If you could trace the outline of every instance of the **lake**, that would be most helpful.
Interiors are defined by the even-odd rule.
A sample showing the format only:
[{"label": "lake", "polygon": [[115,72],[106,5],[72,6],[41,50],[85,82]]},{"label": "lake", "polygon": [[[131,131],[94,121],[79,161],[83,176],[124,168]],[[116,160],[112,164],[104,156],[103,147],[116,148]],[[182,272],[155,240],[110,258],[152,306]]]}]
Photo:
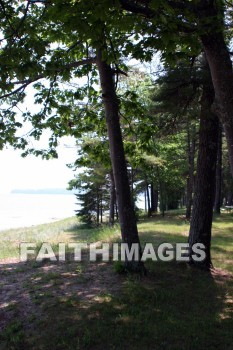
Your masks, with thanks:
[{"label": "lake", "polygon": [[77,201],[75,195],[67,195],[27,194],[0,194],[0,230],[22,227],[27,227],[44,223],[48,223],[68,217],[74,216],[75,212],[78,208]]}]

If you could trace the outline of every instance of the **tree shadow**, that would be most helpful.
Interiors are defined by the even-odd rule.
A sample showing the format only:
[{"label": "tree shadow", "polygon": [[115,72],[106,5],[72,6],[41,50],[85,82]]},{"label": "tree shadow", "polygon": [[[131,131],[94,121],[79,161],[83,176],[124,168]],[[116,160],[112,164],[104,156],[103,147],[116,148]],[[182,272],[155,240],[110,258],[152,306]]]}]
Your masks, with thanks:
[{"label": "tree shadow", "polygon": [[186,350],[221,349],[231,349],[233,324],[232,317],[232,276],[218,272],[208,273],[191,268],[184,264],[153,262],[146,263],[150,275],[145,278],[135,275],[120,276],[114,273],[112,264],[99,261],[95,263],[90,263],[86,261],[79,263],[68,261],[61,263],[54,263],[46,261],[39,263],[31,261],[27,263],[7,263],[0,265],[1,288],[0,311],[0,323],[1,327],[0,344],[0,349],[35,349],[39,350],[50,349],[62,350],[75,349],[159,349]]}]

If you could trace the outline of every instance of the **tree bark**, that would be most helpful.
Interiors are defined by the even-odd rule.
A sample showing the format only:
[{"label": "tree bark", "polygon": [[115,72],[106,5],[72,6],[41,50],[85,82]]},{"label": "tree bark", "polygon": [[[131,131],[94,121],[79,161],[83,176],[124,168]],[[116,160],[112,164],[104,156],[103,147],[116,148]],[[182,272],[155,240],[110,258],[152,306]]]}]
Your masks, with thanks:
[{"label": "tree bark", "polygon": [[204,244],[205,248],[206,258],[201,262],[196,262],[191,259],[191,262],[200,267],[203,267],[208,269],[212,266],[210,250],[211,242],[211,234],[213,214],[213,207],[215,188],[216,162],[217,158],[217,143],[219,124],[218,117],[210,110],[214,99],[214,91],[210,78],[210,82],[203,83],[203,91],[201,101],[200,129],[199,134],[199,151],[197,165],[197,174],[194,194],[193,209],[191,220],[189,236],[190,256],[191,258],[193,244],[198,243]]},{"label": "tree bark", "polygon": [[103,201],[102,194],[102,190],[101,188],[100,197],[100,222],[102,225],[103,221]]},{"label": "tree bark", "polygon": [[145,213],[147,213],[147,190],[145,187],[144,196],[145,209]]},{"label": "tree bark", "polygon": [[231,191],[230,190],[227,194],[226,205],[231,206],[233,203],[233,195]]},{"label": "tree bark", "polygon": [[215,111],[218,115],[222,123],[226,136],[231,172],[233,177],[233,76],[232,63],[228,49],[224,38],[223,29],[223,19],[221,19],[221,10],[216,6],[218,6],[217,2],[212,1],[202,0],[201,3],[202,7],[199,13],[200,20],[205,22],[206,18],[210,18],[211,27],[207,24],[203,25],[202,31],[207,33],[203,35],[202,34],[201,39],[209,66],[210,68],[212,80],[215,92],[215,99],[213,107]]},{"label": "tree bark", "polygon": [[149,185],[146,180],[146,191],[147,203],[147,207],[148,209],[147,214],[148,218],[151,217],[151,205],[150,198],[149,189]]},{"label": "tree bark", "polygon": [[196,129],[195,124],[190,130],[188,126],[188,164],[189,168],[188,171],[187,186],[186,207],[186,219],[189,220],[191,216],[191,211],[193,200],[192,196],[193,198],[194,178],[194,165],[196,146]]},{"label": "tree bark", "polygon": [[118,209],[117,200],[115,204],[115,208],[116,220],[118,221],[119,220],[119,216]]},{"label": "tree bark", "polygon": [[155,184],[151,183],[151,212],[157,212],[158,210],[158,190],[155,190],[154,185]]},{"label": "tree bark", "polygon": [[[119,218],[123,243],[127,243],[130,250],[133,243],[137,243],[141,254],[141,250],[137,227],[136,222],[136,218],[132,201],[125,156],[119,117],[119,102],[116,94],[113,76],[113,71],[108,63],[102,59],[102,54],[101,50],[97,50],[97,63],[102,91],[102,97],[104,105],[108,134],[110,150],[110,154],[116,190],[116,195],[118,206]],[[143,263],[140,261],[133,260],[131,261],[126,261],[126,265],[127,269],[135,271],[145,272]]]},{"label": "tree bark", "polygon": [[160,201],[160,212],[162,212],[162,217],[166,216],[165,215],[166,205],[165,201],[164,188],[162,183],[161,180],[159,185]]},{"label": "tree bark", "polygon": [[110,174],[110,202],[109,219],[109,225],[112,226],[114,225],[115,213],[115,203],[116,197],[115,188],[115,184],[114,179],[113,172],[111,169],[109,176]]},{"label": "tree bark", "polygon": [[221,214],[221,206],[222,202],[221,198],[222,186],[222,127],[220,123],[218,134],[218,145],[217,156],[216,175],[216,184],[215,195],[214,212],[217,214]]},{"label": "tree bark", "polygon": [[96,219],[97,225],[99,225],[99,221],[101,220],[99,220],[100,214],[100,205],[99,196],[99,192],[97,189],[97,206],[96,211],[97,215]]}]

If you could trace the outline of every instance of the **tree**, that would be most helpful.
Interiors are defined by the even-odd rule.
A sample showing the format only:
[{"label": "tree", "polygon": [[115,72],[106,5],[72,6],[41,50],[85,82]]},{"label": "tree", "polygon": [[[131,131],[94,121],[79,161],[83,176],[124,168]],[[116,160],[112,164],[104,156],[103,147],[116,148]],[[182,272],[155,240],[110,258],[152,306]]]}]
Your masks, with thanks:
[{"label": "tree", "polygon": [[105,212],[109,209],[109,180],[106,172],[101,165],[96,163],[97,164],[93,164],[92,169],[85,169],[82,173],[77,175],[75,179],[69,182],[69,189],[78,189],[76,196],[78,200],[78,205],[82,207],[76,211],[78,217],[84,222],[90,224],[94,224],[98,225],[103,223],[103,216]]},{"label": "tree", "polygon": [[[130,190],[120,125],[119,114],[120,108],[113,76],[121,72],[120,58],[122,49],[127,41],[125,28],[126,18],[122,17],[122,24],[119,31],[114,25],[119,19],[119,13],[118,9],[109,10],[109,2],[83,1],[50,1],[39,7],[28,2],[26,10],[27,16],[20,30],[19,40],[8,38],[2,55],[9,58],[13,51],[18,55],[22,51],[22,59],[25,70],[20,68],[21,61],[14,62],[17,68],[14,73],[15,81],[11,78],[11,58],[6,69],[6,74],[10,79],[10,83],[2,85],[5,92],[1,97],[8,98],[16,95],[19,102],[23,101],[25,88],[32,83],[38,82],[34,85],[38,90],[36,97],[36,102],[45,104],[40,112],[33,115],[29,113],[23,115],[31,122],[35,130],[30,134],[39,139],[43,129],[48,128],[52,129],[53,133],[50,140],[50,147],[52,151],[56,146],[58,137],[67,132],[67,128],[64,127],[67,121],[65,117],[72,111],[71,107],[75,105],[75,101],[84,99],[86,94],[89,100],[95,99],[96,95],[92,86],[96,81],[96,67],[98,71],[102,90],[102,98],[105,111],[111,159],[114,177],[122,237],[123,242],[128,244],[130,250],[132,243],[137,243],[140,251],[140,246],[134,210]],[[73,78],[88,76],[88,80],[86,86],[75,92],[72,88],[61,93],[59,80],[69,83]],[[142,262],[129,261],[125,263],[129,269],[138,270],[143,268]],[[17,5],[12,21],[17,22],[19,18]],[[49,81],[49,87],[40,80],[46,77]],[[30,46],[31,58],[26,52]],[[39,16],[41,21],[37,27]],[[95,64],[95,68],[92,68],[91,64]],[[28,12],[29,4],[32,6]],[[73,121],[77,125],[77,120]]]},{"label": "tree", "polygon": [[219,121],[217,115],[212,112],[211,108],[214,98],[214,91],[210,76],[208,76],[208,64],[204,63],[206,71],[203,80],[203,89],[201,101],[200,126],[199,135],[199,149],[197,165],[197,172],[194,196],[193,205],[193,210],[191,219],[189,236],[190,256],[192,256],[192,248],[195,243],[202,243],[205,248],[205,252],[206,256],[204,260],[200,262],[196,262],[192,261],[194,264],[208,269],[212,266],[210,250],[211,244],[211,232],[213,213],[213,209],[215,190],[215,181],[216,171],[217,153],[218,141]]},{"label": "tree", "polygon": [[[74,188],[78,190],[77,198],[81,201],[81,210],[78,210],[78,214],[83,219],[89,222],[89,223],[93,221],[92,211],[101,213],[100,209],[109,216],[109,223],[111,226],[114,224],[115,216],[116,199],[115,186],[109,153],[108,141],[106,137],[106,129],[100,131],[96,134],[96,130],[90,133],[90,131],[77,142],[78,157],[74,164],[69,164],[69,167],[76,171],[84,167],[84,169],[80,175],[80,171],[76,174],[74,179],[70,180],[69,185],[70,190]],[[95,214],[95,221],[99,222],[98,218],[102,215]],[[98,206],[95,203],[96,194],[98,198]]]},{"label": "tree", "polygon": [[222,126],[220,123],[219,127],[218,136],[218,144],[217,155],[216,174],[216,180],[215,193],[214,210],[215,214],[221,214],[222,196]]},{"label": "tree", "polygon": [[[120,128],[119,113],[119,102],[116,94],[112,72],[111,66],[103,59],[102,52],[100,49],[97,53],[97,64],[100,76],[100,80],[102,89],[102,96],[104,104],[110,149],[110,153],[116,189],[116,193],[122,237],[123,242],[128,244],[129,248],[131,249],[133,243],[137,243],[139,248],[140,247],[135,214],[130,189],[128,177],[121,130]],[[133,262],[127,262],[127,267],[131,270],[141,269],[140,264],[135,261]]]},{"label": "tree", "polygon": [[[233,176],[233,117],[232,113],[233,109],[233,75],[232,64],[225,34],[225,28],[224,15],[231,4],[220,0],[216,1],[212,0],[173,1],[169,0],[161,2],[156,2],[149,0],[145,1],[119,0],[123,8],[132,13],[146,17],[148,26],[147,28],[148,38],[144,41],[143,48],[156,47],[162,51],[167,61],[172,61],[179,56],[192,58],[200,53],[201,45],[203,46],[210,69],[213,84],[215,92],[215,96],[212,107],[222,122],[225,132],[227,141],[231,170]],[[152,39],[153,33],[154,28],[154,40]]]},{"label": "tree", "polygon": [[232,177],[233,175],[233,75],[232,64],[229,51],[224,36],[224,1],[211,1],[203,0],[199,2],[200,6],[196,9],[202,32],[200,36],[210,68],[215,94],[214,104],[213,106],[223,125],[225,132],[227,141]]},{"label": "tree", "polygon": [[186,219],[190,219],[191,215],[191,211],[193,202],[194,182],[195,159],[196,147],[196,125],[194,124],[189,128],[187,125],[187,138],[188,166],[187,187],[186,208]]},{"label": "tree", "polygon": [[[169,134],[180,134],[179,140],[183,140],[180,143],[180,147],[185,148],[184,153],[182,156],[187,163],[187,169],[183,169],[183,173],[179,174],[182,178],[186,176],[187,182],[185,194],[186,210],[186,218],[190,219],[191,214],[192,200],[194,185],[195,157],[196,153],[198,124],[199,118],[199,101],[200,97],[203,72],[197,58],[191,66],[187,60],[177,60],[177,67],[165,67],[156,82],[156,88],[152,97],[155,103],[152,109],[153,113],[161,114],[159,126],[160,131],[158,134],[162,136]],[[183,145],[184,134],[186,139],[186,146]],[[181,155],[176,156],[181,157]]]}]

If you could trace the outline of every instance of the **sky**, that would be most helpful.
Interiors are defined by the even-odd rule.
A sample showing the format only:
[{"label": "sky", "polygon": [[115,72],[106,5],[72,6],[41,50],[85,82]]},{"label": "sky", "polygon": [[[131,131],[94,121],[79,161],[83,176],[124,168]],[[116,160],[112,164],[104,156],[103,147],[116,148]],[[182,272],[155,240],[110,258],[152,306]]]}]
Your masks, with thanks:
[{"label": "sky", "polygon": [[[13,149],[12,147],[8,146],[0,152],[0,194],[5,194],[9,193],[14,189],[32,189],[57,188],[66,189],[69,181],[74,177],[74,172],[65,165],[74,162],[77,157],[77,149],[75,146],[75,139],[67,136],[60,139],[58,149],[57,147],[58,159],[48,160],[41,160],[43,158],[30,155],[25,158],[21,158],[22,151]],[[20,106],[20,110],[24,110],[26,108],[34,113],[38,112],[42,106],[34,104],[34,89],[30,86],[27,91],[27,96],[24,103]],[[45,129],[39,141],[32,140],[31,138],[29,146],[31,148],[44,149],[48,148],[48,139],[51,133],[46,130]],[[24,126],[17,132],[17,136],[26,135],[32,128],[30,123],[24,123]],[[22,122],[21,119],[21,114],[19,114],[19,121]]]},{"label": "sky", "polygon": [[[43,160],[39,157],[31,155],[24,158],[21,157],[21,151],[15,150],[9,146],[0,152],[0,164],[1,168],[0,175],[0,194],[5,194],[9,193],[14,189],[31,189],[54,188],[67,188],[68,182],[70,180],[74,177],[74,172],[65,165],[74,162],[77,157],[77,150],[75,146],[75,140],[70,137],[63,137],[57,150],[59,155],[58,159],[48,160]],[[33,96],[35,91],[32,87],[29,87],[27,96],[24,103],[20,106],[22,109],[26,108],[34,112],[40,111],[40,106],[34,104],[34,100]],[[47,142],[48,136],[45,131],[39,143],[39,148],[47,148]],[[23,133],[23,134],[30,129],[30,125],[25,125],[18,136]],[[138,65],[137,61],[130,63],[136,65]],[[65,145],[69,145],[71,147],[66,147]]]},{"label": "sky", "polygon": [[[69,180],[71,180],[74,176],[74,172],[65,165],[74,162],[77,157],[77,150],[75,147],[75,141],[72,139],[67,137],[62,140],[58,148],[58,159],[48,160],[43,160],[39,157],[36,157],[31,155],[24,158],[20,157],[21,152],[9,147],[1,151],[0,152],[0,162],[1,166],[0,177],[0,194],[9,193],[14,189],[30,189],[53,188],[66,188]],[[66,147],[67,144],[71,147]]]}]

